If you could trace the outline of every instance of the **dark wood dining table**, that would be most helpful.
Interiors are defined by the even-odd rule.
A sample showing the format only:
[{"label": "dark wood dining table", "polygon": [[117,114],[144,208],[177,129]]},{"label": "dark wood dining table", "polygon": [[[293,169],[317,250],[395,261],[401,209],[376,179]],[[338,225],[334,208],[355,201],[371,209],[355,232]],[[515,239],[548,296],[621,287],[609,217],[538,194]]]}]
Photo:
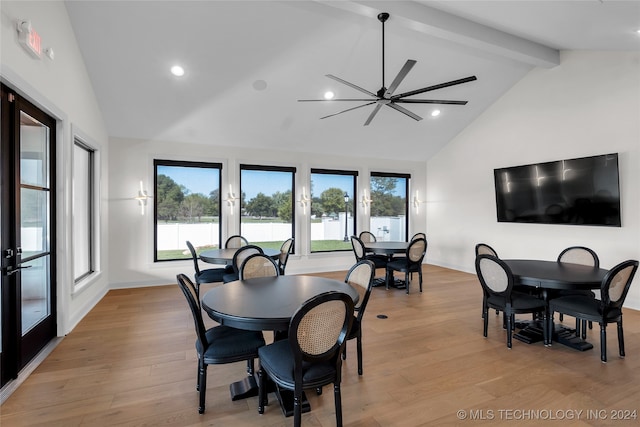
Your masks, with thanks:
[{"label": "dark wood dining table", "polygon": [[[206,250],[201,252],[199,256],[202,261],[207,263],[216,264],[231,264],[233,259],[234,254],[236,253],[239,248],[221,248],[219,249],[212,249]],[[280,251],[276,249],[266,248],[262,248],[264,254],[276,260],[280,254]]]},{"label": "dark wood dining table", "polygon": [[[404,254],[410,242],[398,241],[377,241],[375,242],[363,242],[366,251],[376,254],[386,255],[389,262],[393,259],[394,254]],[[386,285],[387,280],[386,273],[384,278],[377,278],[374,282],[374,287]],[[405,288],[406,284],[398,280],[394,280],[390,285],[399,288]]]},{"label": "dark wood dining table", "polygon": [[[547,303],[554,290],[582,290],[599,289],[608,270],[584,265],[563,262],[539,260],[513,259],[503,259],[512,271],[515,283],[539,289],[543,298]],[[575,336],[574,330],[562,327],[553,331],[553,340],[581,351],[593,348],[592,344]],[[514,337],[526,342],[536,342],[538,333],[534,330],[525,328]],[[545,345],[551,344],[545,341]]]},{"label": "dark wood dining table", "polygon": [[[260,331],[287,331],[291,318],[302,304],[309,299],[324,292],[335,291],[346,293],[357,303],[359,296],[358,292],[345,282],[317,276],[294,275],[286,276],[255,278],[230,282],[207,291],[202,299],[202,308],[211,318],[221,324],[241,329]],[[255,378],[249,376],[241,381],[234,383],[231,388],[233,400],[256,395],[257,389]],[[293,415],[293,394],[284,390],[275,390],[285,416]],[[303,405],[303,412],[309,411],[310,407],[306,399]]]}]

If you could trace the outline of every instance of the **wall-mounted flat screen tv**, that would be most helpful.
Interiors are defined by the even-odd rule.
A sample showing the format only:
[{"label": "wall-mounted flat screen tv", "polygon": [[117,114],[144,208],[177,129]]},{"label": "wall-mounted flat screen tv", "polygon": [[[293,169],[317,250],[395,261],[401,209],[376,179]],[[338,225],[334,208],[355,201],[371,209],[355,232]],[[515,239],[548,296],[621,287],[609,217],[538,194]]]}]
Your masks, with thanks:
[{"label": "wall-mounted flat screen tv", "polygon": [[494,170],[497,216],[498,222],[561,224],[607,226],[621,227],[618,161],[618,153],[503,168]]}]

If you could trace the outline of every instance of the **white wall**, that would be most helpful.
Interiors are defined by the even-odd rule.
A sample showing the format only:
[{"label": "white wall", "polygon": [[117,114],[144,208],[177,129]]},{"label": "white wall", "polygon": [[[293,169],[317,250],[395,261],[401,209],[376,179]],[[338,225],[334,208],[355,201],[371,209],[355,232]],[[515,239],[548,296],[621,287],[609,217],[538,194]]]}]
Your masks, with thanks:
[{"label": "white wall", "polygon": [[[72,126],[87,135],[101,147],[103,181],[100,194],[107,195],[107,134],[97,102],[63,2],[41,1],[4,1],[0,3],[1,38],[0,75],[3,81],[58,120],[56,189],[57,205],[57,248],[58,262],[57,285],[58,311],[58,334],[63,335],[69,332],[106,292],[108,288],[108,273],[104,272],[81,292],[73,294],[73,273],[71,253],[72,242],[71,195],[71,156],[73,143]],[[55,53],[54,61],[45,58],[38,60],[30,56],[17,41],[16,22],[19,18],[30,20],[33,28],[41,35],[43,48],[52,47]],[[106,265],[106,235],[108,231],[106,203],[103,199],[101,219],[103,265]]]},{"label": "white wall", "polygon": [[[425,195],[426,166],[424,162],[391,161],[382,159],[352,158],[330,154],[323,155],[213,146],[162,141],[147,141],[111,138],[110,146],[109,216],[110,220],[109,253],[111,287],[126,287],[175,283],[176,273],[192,273],[193,266],[191,261],[153,263],[153,226],[152,205],[148,205],[145,216],[140,215],[139,205],[133,198],[137,193],[140,179],[151,195],[153,188],[153,159],[165,159],[219,162],[223,164],[221,188],[228,188],[230,183],[237,195],[239,164],[251,164],[296,167],[296,200],[300,200],[303,185],[308,193],[311,168],[358,170],[358,200],[366,189],[369,195],[369,175],[370,171],[411,173],[411,195],[416,189]],[[346,269],[354,263],[352,252],[319,254],[310,254],[308,248],[310,229],[308,218],[309,209],[304,213],[299,204],[295,219],[296,229],[296,253],[290,257],[286,270],[291,274]],[[228,236],[238,233],[237,211],[230,217],[228,207],[224,205],[222,224],[223,242]],[[424,231],[426,214],[424,207],[418,213],[412,206],[411,211],[409,235],[418,231]],[[358,205],[357,230],[364,230],[369,228],[368,214]]]},{"label": "white wall", "polygon": [[[595,52],[573,51],[561,53],[561,65],[551,69],[534,69],[464,131],[427,163],[427,232],[429,239],[428,260],[432,263],[470,272],[474,271],[474,248],[476,243],[485,242],[494,247],[502,258],[530,258],[554,260],[563,248],[573,245],[589,246],[598,253],[603,267],[609,268],[626,259],[640,259],[640,52]],[[496,219],[493,168],[580,157],[619,152],[622,227],[575,226],[499,223]],[[627,306],[640,309],[640,277],[636,277],[627,299]]]}]

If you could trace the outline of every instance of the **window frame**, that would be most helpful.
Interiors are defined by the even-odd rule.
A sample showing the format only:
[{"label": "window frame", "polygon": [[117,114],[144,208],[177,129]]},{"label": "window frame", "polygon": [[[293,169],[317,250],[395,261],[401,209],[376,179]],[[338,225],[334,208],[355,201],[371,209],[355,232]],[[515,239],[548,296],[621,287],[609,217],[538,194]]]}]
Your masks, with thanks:
[{"label": "window frame", "polygon": [[[357,199],[357,184],[359,172],[356,170],[330,169],[320,168],[311,168],[309,177],[310,191],[309,195],[313,200],[312,181],[313,183],[312,175],[316,174],[335,175],[352,176],[353,180],[353,185],[351,197],[353,224],[353,231],[352,235],[357,235],[358,231],[357,224],[358,213],[357,206],[358,206]],[[311,235],[309,238],[309,249],[310,253],[324,253],[345,252],[352,251],[352,248],[346,249],[340,249],[320,251],[312,249],[312,242]],[[311,205],[314,204],[311,200]],[[311,211],[311,207],[308,209]],[[346,235],[349,235],[348,231]]]},{"label": "window frame", "polygon": [[[88,218],[90,224],[86,227],[88,244],[88,249],[90,253],[89,262],[89,270],[77,277],[75,270],[76,249],[75,241],[78,231],[76,221],[70,220],[72,248],[72,253],[70,269],[70,276],[73,281],[71,294],[75,295],[87,288],[101,276],[102,269],[101,246],[101,191],[101,146],[72,123],[71,161],[72,167],[71,177],[72,183],[71,202],[72,213],[74,208],[73,204],[78,200],[73,188],[73,182],[78,179],[89,180],[88,189],[89,193],[86,198],[87,207],[90,211]],[[86,176],[78,177],[75,165],[76,146],[91,153],[90,158],[89,170]]]},{"label": "window frame", "polygon": [[[153,187],[154,195],[157,196],[157,188],[158,166],[167,166],[193,168],[197,168],[218,169],[218,204],[219,208],[218,225],[218,247],[222,247],[222,224],[223,220],[222,197],[222,174],[223,164],[220,162],[213,162],[191,161],[179,160],[153,159]],[[191,258],[182,258],[158,259],[158,218],[157,214],[158,206],[158,197],[153,197],[153,263],[184,261]]]},{"label": "window frame", "polygon": [[[373,171],[370,174],[369,183],[370,193],[371,195],[371,188],[370,186],[371,178],[375,177],[390,178],[402,178],[406,179],[405,194],[405,241],[408,241],[409,237],[409,226],[410,208],[409,204],[410,200],[410,192],[411,174],[407,173],[378,172]],[[371,223],[371,214],[369,217],[369,228]],[[375,203],[375,200],[372,201]]]},{"label": "window frame", "polygon": [[[242,215],[243,203],[242,196],[243,192],[242,188],[242,173],[244,170],[270,172],[284,172],[291,173],[291,209],[292,213],[291,224],[291,235],[295,240],[296,221],[295,223],[297,205],[295,200],[296,190],[295,181],[296,183],[296,178],[297,168],[292,166],[278,166],[268,165],[246,164],[239,164],[239,174],[238,178],[239,186],[239,203],[238,226],[239,234],[242,235]],[[295,247],[291,249],[291,253],[295,254]]]}]

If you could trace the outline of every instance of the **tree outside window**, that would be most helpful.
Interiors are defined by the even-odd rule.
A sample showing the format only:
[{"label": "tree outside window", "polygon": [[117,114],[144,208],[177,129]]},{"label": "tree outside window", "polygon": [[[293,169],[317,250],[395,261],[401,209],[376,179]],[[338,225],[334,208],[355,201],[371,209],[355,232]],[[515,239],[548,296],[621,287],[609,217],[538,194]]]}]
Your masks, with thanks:
[{"label": "tree outside window", "polygon": [[369,231],[376,235],[377,240],[388,241],[406,241],[407,237],[408,221],[408,192],[410,175],[406,174],[397,174],[372,172],[370,179],[370,189],[372,202],[370,206],[370,227]]}]

